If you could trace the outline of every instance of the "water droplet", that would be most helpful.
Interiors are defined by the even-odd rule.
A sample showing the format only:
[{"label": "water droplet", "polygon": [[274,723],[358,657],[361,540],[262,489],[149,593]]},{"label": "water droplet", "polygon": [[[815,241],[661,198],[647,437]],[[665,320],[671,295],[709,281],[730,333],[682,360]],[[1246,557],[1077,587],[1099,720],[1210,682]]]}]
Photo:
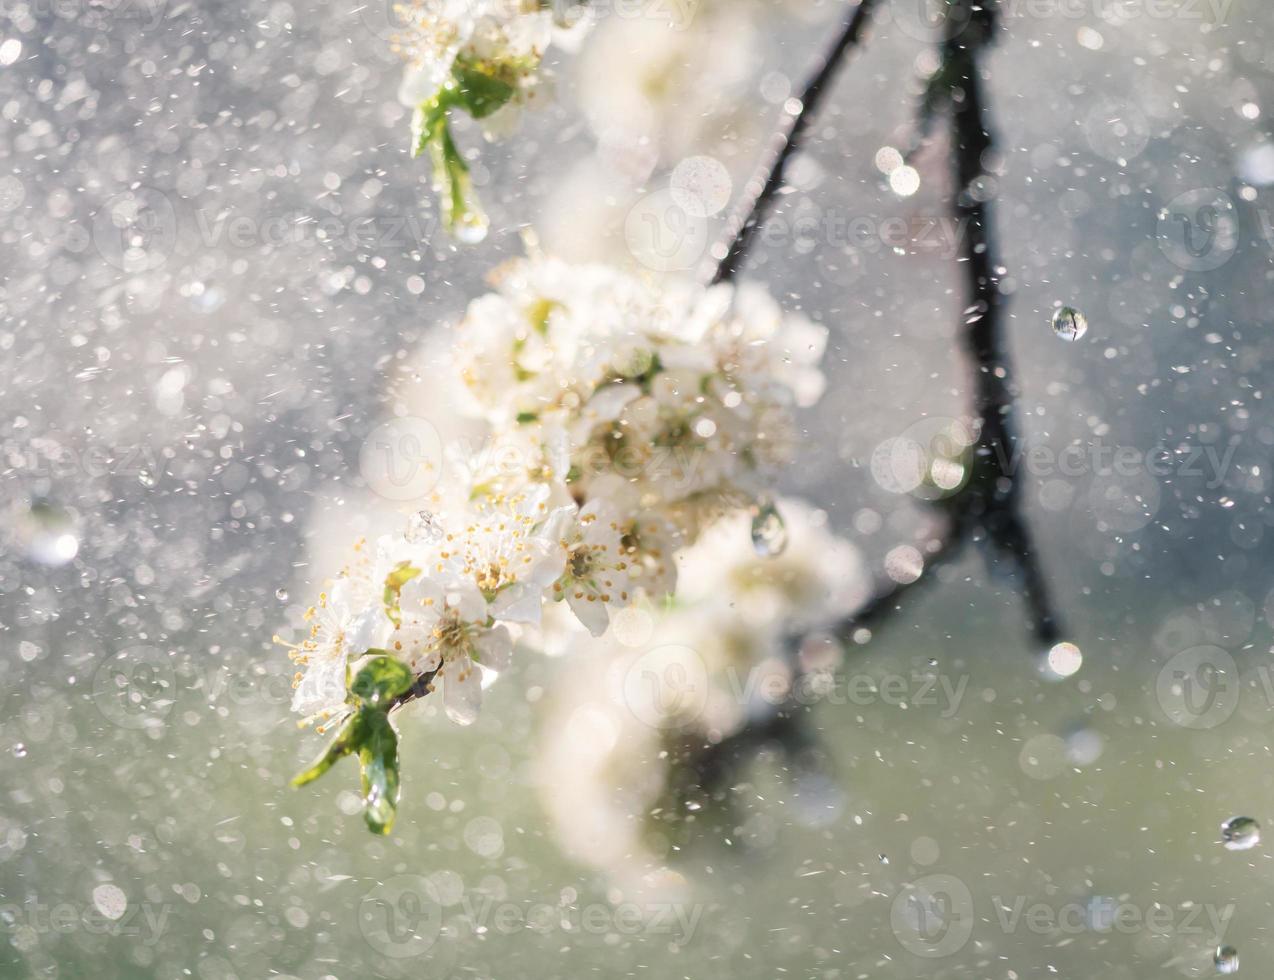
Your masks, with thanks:
[{"label": "water droplet", "polygon": [[780,555],[785,550],[788,540],[787,528],[773,501],[764,498],[755,508],[751,530],[752,543],[757,554],[762,557],[774,557]]},{"label": "water droplet", "polygon": [[1243,816],[1235,816],[1224,822],[1221,826],[1222,841],[1225,848],[1232,851],[1240,851],[1249,849],[1257,845],[1260,841],[1260,825],[1254,818]]},{"label": "water droplet", "polygon": [[454,237],[463,244],[479,244],[486,238],[489,227],[489,222],[486,215],[478,211],[467,211],[456,219],[453,228]]},{"label": "water droplet", "polygon": [[405,534],[406,540],[411,544],[440,541],[444,533],[441,525],[433,514],[426,510],[421,510],[410,517]]},{"label": "water droplet", "polygon": [[26,757],[28,753],[28,750],[24,743],[19,742],[14,745],[12,749],[12,753],[15,757],[20,759]]},{"label": "water droplet", "polygon": [[1058,679],[1070,677],[1079,671],[1083,663],[1083,653],[1075,644],[1068,642],[1060,642],[1051,647],[1046,655],[1044,668],[1047,676]]},{"label": "water droplet", "polygon": [[878,858],[879,862],[883,865],[887,865],[890,863],[889,858],[885,853],[879,853]]},{"label": "water droplet", "polygon": [[288,591],[284,588],[278,588],[275,593],[276,599],[282,602],[288,601],[289,597]]},{"label": "water droplet", "polygon": [[141,485],[148,488],[153,488],[157,482],[154,476],[146,469],[140,469],[137,475],[138,480]]},{"label": "water droplet", "polygon": [[1067,306],[1062,306],[1055,311],[1052,317],[1052,327],[1055,334],[1062,339],[1069,342],[1077,341],[1083,337],[1087,330],[1087,321],[1085,315],[1077,309]]},{"label": "water droplet", "polygon": [[377,790],[373,789],[364,799],[365,817],[369,825],[379,828],[386,828],[393,823],[395,815],[395,801],[386,797]]},{"label": "water droplet", "polygon": [[1214,956],[1214,963],[1219,974],[1232,974],[1237,972],[1239,968],[1239,956],[1237,951],[1233,946],[1224,945],[1217,947]]},{"label": "water droplet", "polygon": [[94,904],[99,912],[107,918],[113,921],[119,920],[125,913],[127,909],[127,895],[117,886],[109,883],[100,885],[93,889],[92,896]]}]

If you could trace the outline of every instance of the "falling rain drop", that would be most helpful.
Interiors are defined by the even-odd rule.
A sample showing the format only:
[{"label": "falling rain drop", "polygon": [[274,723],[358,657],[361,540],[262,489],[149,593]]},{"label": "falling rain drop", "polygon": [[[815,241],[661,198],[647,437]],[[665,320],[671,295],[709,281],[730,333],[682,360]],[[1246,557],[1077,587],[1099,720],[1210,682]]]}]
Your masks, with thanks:
[{"label": "falling rain drop", "polygon": [[284,588],[278,588],[275,593],[276,599],[282,602],[286,602],[289,598],[289,592]]},{"label": "falling rain drop", "polygon": [[27,748],[24,743],[19,742],[14,745],[12,749],[12,754],[17,758],[21,759],[26,757],[28,753]]},{"label": "falling rain drop", "polygon": [[452,231],[456,240],[464,244],[479,244],[486,238],[489,228],[489,222],[486,215],[477,211],[467,211],[456,220]]},{"label": "falling rain drop", "polygon": [[1260,825],[1254,818],[1243,816],[1235,816],[1221,824],[1222,843],[1227,850],[1240,851],[1249,849],[1257,845],[1260,841]]},{"label": "falling rain drop", "polygon": [[1214,951],[1214,963],[1218,973],[1225,974],[1237,973],[1239,968],[1239,956],[1237,951],[1233,946],[1221,945]]},{"label": "falling rain drop", "polygon": [[1052,328],[1055,334],[1062,339],[1069,342],[1077,341],[1083,337],[1087,330],[1087,320],[1083,313],[1073,307],[1062,306],[1055,311],[1052,317]]},{"label": "falling rain drop", "polygon": [[765,558],[778,556],[785,550],[788,539],[787,528],[773,501],[764,498],[756,505],[751,528],[751,537],[754,549],[759,556]]}]

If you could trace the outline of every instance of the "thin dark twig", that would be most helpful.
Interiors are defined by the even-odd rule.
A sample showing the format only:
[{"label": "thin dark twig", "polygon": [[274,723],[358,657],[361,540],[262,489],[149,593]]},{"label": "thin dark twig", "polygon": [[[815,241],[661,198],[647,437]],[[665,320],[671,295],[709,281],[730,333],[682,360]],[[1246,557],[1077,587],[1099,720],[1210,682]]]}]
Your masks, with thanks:
[{"label": "thin dark twig", "polygon": [[703,278],[714,284],[732,279],[746,256],[756,229],[766,217],[770,203],[782,185],[787,161],[800,146],[803,136],[833,77],[847,55],[859,43],[876,0],[859,0],[847,14],[842,27],[809,76],[798,96],[785,102],[782,120],[773,137],[771,154],[746,186],[746,193],[727,222],[723,236],[711,249]]},{"label": "thin dark twig", "polygon": [[402,707],[412,701],[425,696],[433,690],[432,683],[436,676],[443,669],[440,662],[439,666],[418,676],[415,680],[411,688],[391,701],[389,710],[392,711]]},{"label": "thin dark twig", "polygon": [[[990,564],[1006,558],[1020,575],[1032,632],[1041,643],[1053,644],[1062,631],[1028,526],[1022,513],[1021,484],[1016,468],[1018,439],[1014,414],[1014,393],[1004,325],[1005,303],[1000,287],[986,170],[994,143],[987,116],[980,63],[981,52],[993,40],[998,9],[997,3],[951,0],[942,47],[941,67],[930,85],[942,87],[925,94],[925,105],[929,110],[939,101],[948,101],[951,111],[952,207],[963,231],[960,260],[968,293],[961,340],[971,371],[978,432],[968,484],[942,504],[952,515],[950,530],[937,559],[955,555],[964,543],[984,534]],[[838,625],[837,635],[845,636],[863,623],[865,610],[859,610]],[[884,595],[891,603],[907,586],[896,586]],[[880,607],[880,597],[867,607]]]},{"label": "thin dark twig", "polygon": [[967,510],[957,524],[970,535],[980,526],[987,534],[988,562],[1006,558],[1020,574],[1032,629],[1038,641],[1051,645],[1060,634],[1060,626],[1022,507],[1021,482],[1016,468],[1018,439],[1014,413],[1014,394],[1005,328],[1005,302],[1001,291],[986,177],[993,139],[988,123],[979,57],[995,32],[998,3],[968,4],[968,19],[951,17],[943,47],[943,63],[949,66],[955,186],[953,192],[955,214],[964,228],[962,258],[970,299],[964,343],[974,372],[975,409],[980,423],[971,484],[958,505]]},{"label": "thin dark twig", "polygon": [[[990,566],[1006,559],[1019,574],[1032,634],[1041,645],[1054,644],[1063,631],[1022,509],[1021,486],[1016,469],[1018,437],[1014,417],[1014,393],[1004,327],[1004,298],[999,285],[998,263],[985,178],[994,140],[987,119],[979,58],[995,32],[998,4],[993,0],[950,0],[940,68],[930,86],[945,86],[945,93],[932,89],[926,93],[921,128],[929,126],[929,115],[939,102],[950,103],[953,170],[952,207],[964,230],[961,260],[969,300],[963,316],[962,346],[971,371],[978,430],[968,483],[940,504],[950,519],[937,547],[927,557],[924,572],[912,582],[894,584],[837,623],[832,631],[846,646],[860,628],[871,628],[896,614],[903,598],[932,580],[935,567],[957,555],[967,541],[982,539]],[[731,779],[748,756],[766,744],[777,744],[790,754],[808,748],[807,706],[795,695],[803,673],[799,655],[800,636],[792,636],[784,649],[793,674],[793,693],[770,712],[755,717],[726,739],[703,748],[692,761],[702,788],[710,793]]]}]

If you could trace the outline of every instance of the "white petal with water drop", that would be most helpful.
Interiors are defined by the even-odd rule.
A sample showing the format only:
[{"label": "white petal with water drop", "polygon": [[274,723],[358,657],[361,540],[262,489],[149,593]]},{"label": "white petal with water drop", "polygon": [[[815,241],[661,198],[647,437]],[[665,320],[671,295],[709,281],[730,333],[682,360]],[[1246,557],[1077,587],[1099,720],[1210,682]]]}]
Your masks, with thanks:
[{"label": "white petal with water drop", "polygon": [[752,521],[751,534],[753,546],[757,554],[762,557],[774,557],[782,554],[788,544],[788,534],[786,526],[773,501],[763,500],[758,504]]}]

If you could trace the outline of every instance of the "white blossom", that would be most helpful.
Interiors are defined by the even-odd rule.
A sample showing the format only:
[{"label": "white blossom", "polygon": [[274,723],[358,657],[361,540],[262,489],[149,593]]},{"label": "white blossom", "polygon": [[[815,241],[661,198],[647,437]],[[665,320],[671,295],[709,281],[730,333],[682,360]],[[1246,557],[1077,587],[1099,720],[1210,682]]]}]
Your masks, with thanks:
[{"label": "white blossom", "polygon": [[443,681],[443,706],[448,716],[458,724],[470,724],[476,719],[481,702],[482,690],[479,663],[497,672],[507,668],[513,643],[508,630],[504,625],[492,625],[487,601],[474,583],[461,579],[440,579],[423,573],[404,584],[400,592],[400,622],[390,641],[390,649],[405,660],[419,675],[436,670]]},{"label": "white blossom", "polygon": [[629,580],[629,561],[622,543],[623,530],[619,519],[607,504],[594,501],[577,512],[574,507],[560,508],[552,514],[543,532],[545,539],[557,543],[565,557],[565,571],[553,587],[554,597],[565,600],[582,624],[595,636],[603,635],[609,624],[609,608],[621,608],[631,603],[632,591]]},{"label": "white blossom", "polygon": [[534,95],[540,82],[539,66],[544,53],[553,38],[552,14],[537,0],[414,0],[396,7],[404,29],[396,45],[408,59],[408,67],[400,84],[399,99],[412,108],[431,101],[454,78],[457,68],[469,68],[509,86],[513,92],[511,100],[483,121],[490,135],[505,134],[514,123],[517,109]]},{"label": "white blossom", "polygon": [[518,493],[499,493],[484,499],[481,506],[459,533],[447,535],[439,551],[434,571],[450,581],[455,580],[474,586],[490,600],[490,614],[505,622],[538,625],[546,592],[562,574],[567,559],[562,550],[535,530],[550,517],[548,506],[549,487],[538,483]]},{"label": "white blossom", "polygon": [[341,577],[327,592],[321,593],[317,603],[306,612],[305,619],[310,625],[309,637],[292,647],[291,658],[306,669],[298,676],[291,709],[309,718],[327,716],[339,710],[346,698],[346,671],[348,663],[382,642],[390,625],[379,605],[371,604],[365,597],[359,598],[358,582],[348,577]]}]

